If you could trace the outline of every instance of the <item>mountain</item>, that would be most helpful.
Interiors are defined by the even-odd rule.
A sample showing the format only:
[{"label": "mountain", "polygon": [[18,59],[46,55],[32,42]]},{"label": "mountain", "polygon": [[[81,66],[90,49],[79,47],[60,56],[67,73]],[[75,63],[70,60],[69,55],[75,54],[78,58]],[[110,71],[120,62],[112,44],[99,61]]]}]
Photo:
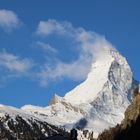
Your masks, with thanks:
[{"label": "mountain", "polygon": [[[0,133],[1,139],[7,138],[9,135],[10,140],[15,138],[26,140],[39,139],[58,134],[69,135],[63,128],[64,128],[68,131],[73,128],[78,128],[78,139],[91,139],[91,137],[97,138],[99,134],[110,127],[112,127],[119,123],[124,119],[124,115],[126,108],[130,105],[132,101],[132,97],[133,93],[138,86],[138,83],[133,79],[133,75],[130,67],[126,60],[116,49],[105,46],[96,56],[91,67],[91,70],[87,76],[86,80],[69,92],[63,97],[57,96],[56,94],[47,107],[43,107],[28,105],[21,107],[21,109],[0,105]],[[30,134],[31,137],[27,136]]]},{"label": "mountain", "polygon": [[88,75],[86,80],[72,90],[70,92],[66,93],[64,97],[60,97],[56,94],[50,102],[49,106],[45,107],[38,107],[30,105],[23,106],[21,109],[25,111],[33,114],[36,116],[40,116],[48,120],[50,124],[54,124],[57,126],[61,126],[68,129],[76,128],[80,130],[88,130],[94,132],[94,137],[97,137],[99,133],[100,133],[105,129],[115,126],[117,123],[121,123],[124,117],[124,113],[126,109],[132,101],[132,95],[135,89],[138,85],[133,78],[133,75],[130,67],[126,60],[116,49],[107,47],[105,46],[101,52],[97,55],[92,65],[91,70]]}]

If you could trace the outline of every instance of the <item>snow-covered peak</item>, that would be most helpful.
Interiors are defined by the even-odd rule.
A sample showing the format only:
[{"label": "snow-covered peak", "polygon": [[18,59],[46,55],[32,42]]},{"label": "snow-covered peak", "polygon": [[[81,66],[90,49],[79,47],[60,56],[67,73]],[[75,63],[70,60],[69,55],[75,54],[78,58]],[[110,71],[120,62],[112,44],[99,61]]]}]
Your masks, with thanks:
[{"label": "snow-covered peak", "polygon": [[[95,60],[92,65],[90,73],[88,75],[86,80],[71,91],[67,93],[64,97],[64,99],[73,104],[79,104],[83,103],[90,102],[97,98],[99,93],[102,91],[104,86],[107,82],[108,81],[112,80],[112,85],[113,83],[113,78],[116,82],[116,80],[121,80],[122,76],[126,78],[126,79],[123,80],[127,80],[127,78],[128,74],[131,79],[129,79],[130,84],[132,81],[132,73],[130,68],[125,58],[121,55],[119,53],[116,49],[104,46],[106,47],[102,48],[102,51],[97,50],[95,58]],[[118,64],[120,68],[119,70],[115,65],[116,64],[117,64]],[[115,71],[118,71],[120,70],[120,75],[117,75],[119,74]],[[112,67],[116,67],[116,70],[115,68],[113,69],[114,71],[112,71]],[[115,74],[111,75],[111,70],[113,74],[115,72]],[[123,86],[125,85],[120,85]],[[119,87],[122,88],[124,87]],[[111,76],[113,77],[110,77]]]},{"label": "snow-covered peak", "polygon": [[[129,104],[130,104],[132,95],[134,82],[132,73],[129,65],[126,60],[116,49],[106,46],[96,51],[93,63],[91,67],[91,70],[87,76],[87,79],[68,93],[66,93],[64,97],[60,97],[56,94],[50,102],[49,106],[44,108],[37,107],[33,106],[26,106],[21,109],[37,114],[41,114],[46,117],[53,123],[55,122],[58,125],[62,125],[67,128],[78,127],[82,127],[82,129],[89,129],[93,130],[98,133],[102,132],[104,129],[117,124],[120,123],[124,116],[124,113]],[[85,123],[86,121],[86,125],[83,125],[83,119]]]}]

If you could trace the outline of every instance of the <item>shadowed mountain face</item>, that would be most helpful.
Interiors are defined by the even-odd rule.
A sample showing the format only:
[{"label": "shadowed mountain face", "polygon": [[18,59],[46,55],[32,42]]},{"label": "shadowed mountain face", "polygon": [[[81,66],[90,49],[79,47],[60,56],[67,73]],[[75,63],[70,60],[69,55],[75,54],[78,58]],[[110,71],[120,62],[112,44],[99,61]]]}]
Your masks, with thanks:
[{"label": "shadowed mountain face", "polygon": [[139,89],[136,89],[134,94],[134,98],[132,103],[127,109],[125,113],[125,118],[122,122],[121,125],[117,125],[117,126],[108,130],[106,130],[101,134],[100,135],[98,139],[99,140],[139,140],[140,138],[140,94],[138,90]]}]

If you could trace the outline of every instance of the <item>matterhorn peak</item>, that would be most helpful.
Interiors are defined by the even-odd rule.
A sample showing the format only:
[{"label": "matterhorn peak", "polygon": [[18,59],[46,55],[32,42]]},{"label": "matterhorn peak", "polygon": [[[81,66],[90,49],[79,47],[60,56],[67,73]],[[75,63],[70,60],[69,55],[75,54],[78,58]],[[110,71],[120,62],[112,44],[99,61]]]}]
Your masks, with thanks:
[{"label": "matterhorn peak", "polygon": [[84,81],[72,90],[66,93],[64,97],[60,97],[56,94],[50,102],[49,106],[43,108],[31,106],[25,106],[21,109],[32,113],[39,114],[42,116],[51,123],[54,124],[54,123],[58,126],[62,126],[67,129],[71,129],[76,127],[80,129],[86,129],[94,131],[97,134],[110,127],[114,126],[122,121],[124,117],[124,113],[126,109],[131,102],[132,94],[137,86],[135,83],[131,69],[126,59],[115,49],[110,46],[112,45],[105,45],[102,47],[100,47],[95,50],[94,60],[92,64],[91,69],[85,81]]},{"label": "matterhorn peak", "polygon": [[[64,97],[67,101],[73,104],[79,104],[89,102],[87,103],[91,102],[97,98],[100,92],[101,93],[107,84],[109,87],[111,91],[113,89],[111,88],[116,88],[120,90],[121,94],[123,92],[127,92],[130,90],[132,82],[132,74],[131,69],[126,60],[117,50],[111,47],[109,47],[105,46],[105,47],[96,50],[96,53],[95,60],[92,65],[91,70],[88,75],[86,80],[71,91],[67,93]],[[121,91],[125,89],[125,91]],[[125,81],[126,79],[127,81],[127,82]]]}]

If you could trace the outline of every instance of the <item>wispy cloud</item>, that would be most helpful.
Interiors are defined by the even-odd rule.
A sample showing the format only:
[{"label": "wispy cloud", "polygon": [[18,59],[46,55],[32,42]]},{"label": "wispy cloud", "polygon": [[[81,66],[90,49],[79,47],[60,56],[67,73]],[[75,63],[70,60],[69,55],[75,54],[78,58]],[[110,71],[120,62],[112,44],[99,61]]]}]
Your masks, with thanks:
[{"label": "wispy cloud", "polygon": [[37,41],[35,45],[39,48],[40,48],[46,53],[51,53],[55,54],[59,52],[55,49],[55,48],[50,45],[50,44],[38,41]]},{"label": "wispy cloud", "polygon": [[[85,30],[84,28],[80,27],[77,28],[67,21],[61,22],[54,20],[50,20],[46,21],[41,21],[38,26],[36,32],[38,37],[39,36],[43,36],[43,40],[41,37],[41,41],[36,41],[34,45],[38,48],[42,49],[45,53],[39,56],[43,56],[45,62],[42,62],[42,60],[37,62],[38,64],[34,65],[33,61],[27,58],[22,58],[18,56],[8,52],[4,50],[0,52],[0,82],[6,81],[13,78],[17,78],[28,75],[28,77],[35,79],[33,80],[38,80],[42,86],[47,86],[50,81],[57,81],[61,79],[66,78],[77,81],[81,81],[85,79],[91,68],[91,67],[93,60],[96,61],[99,57],[103,55],[106,49],[112,47],[112,45],[102,36],[101,36],[94,32]],[[60,53],[61,51],[66,54],[70,54],[73,55],[73,52],[77,54],[76,58],[71,60],[70,62],[65,61],[65,58],[61,59],[61,55]],[[67,47],[64,51],[60,45],[64,46],[63,45],[63,38],[65,42],[68,39],[71,43],[69,45],[72,49],[72,52],[71,52],[70,53],[68,48]],[[52,43],[45,43],[50,40],[49,39],[50,34],[51,35],[55,35],[51,41],[54,46],[55,43],[55,47],[50,45]],[[59,46],[57,49],[55,37],[61,38],[61,42],[59,42]]]},{"label": "wispy cloud", "polygon": [[5,51],[1,52],[0,53],[0,66],[7,69],[12,72],[19,73],[23,73],[27,71],[32,67],[32,63],[31,60],[27,59],[22,59],[17,56],[12,54]]},{"label": "wispy cloud", "polygon": [[59,80],[65,77],[66,77],[73,80],[79,81],[85,79],[86,76],[89,71],[90,67],[91,66],[87,64],[89,64],[89,60],[84,60],[84,58],[80,58],[82,59],[78,59],[78,60],[71,63],[64,63],[60,61],[56,61],[58,62],[54,65],[52,64],[53,65],[49,65],[47,64],[43,66],[45,67],[42,67],[42,69],[40,73],[38,73],[38,77],[40,80],[41,85],[43,86],[47,86],[47,85],[50,80],[54,81]]},{"label": "wispy cloud", "polygon": [[63,35],[68,34],[66,33],[71,34],[72,31],[69,30],[73,30],[73,28],[71,24],[72,23],[70,23],[66,21],[60,22],[55,21],[57,20],[50,19],[47,21],[40,21],[39,25],[38,25],[36,33],[39,35],[46,36],[48,36],[54,33],[56,34]]},{"label": "wispy cloud", "polygon": [[33,66],[34,65],[32,61],[32,60],[25,58],[24,59],[19,57],[20,56],[17,56],[13,54],[9,53],[5,51],[1,51],[3,52],[0,52],[0,72],[1,70],[0,76],[0,80],[1,78],[0,82],[4,82],[8,79],[20,77],[27,74]]},{"label": "wispy cloud", "polygon": [[15,15],[17,14],[12,11],[3,9],[1,10],[0,11],[0,27],[7,31],[8,29],[8,31],[16,28],[20,26],[19,25],[21,24],[21,22],[17,15]]},{"label": "wispy cloud", "polygon": [[41,85],[46,86],[50,80],[54,80],[55,81],[62,78],[66,77],[70,79],[80,81],[85,79],[87,75],[90,70],[93,59],[97,59],[99,53],[104,51],[105,48],[112,47],[112,46],[104,37],[99,35],[94,32],[90,31],[87,31],[83,28],[77,28],[73,27],[71,23],[67,22],[68,21],[61,22],[54,20],[49,20],[47,21],[40,21],[36,33],[41,36],[47,37],[53,34],[57,35],[63,38],[69,38],[74,42],[75,46],[75,51],[79,50],[77,51],[78,55],[79,55],[78,59],[75,60],[69,63],[67,63],[55,58],[57,60],[55,63],[49,64],[47,63],[42,67],[41,72],[38,73],[38,75]]}]

